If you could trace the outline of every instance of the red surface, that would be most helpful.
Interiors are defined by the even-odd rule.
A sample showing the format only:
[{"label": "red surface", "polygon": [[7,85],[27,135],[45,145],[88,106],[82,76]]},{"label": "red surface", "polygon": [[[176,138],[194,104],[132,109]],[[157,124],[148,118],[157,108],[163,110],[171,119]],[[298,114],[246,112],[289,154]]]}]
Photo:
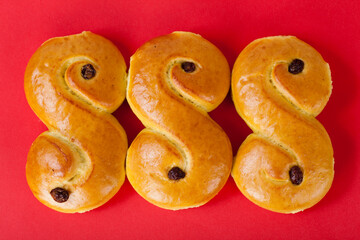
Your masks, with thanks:
[{"label": "red surface", "polygon": [[[167,1],[98,1],[94,0],[80,1],[71,0],[53,1],[34,0],[28,1],[2,0],[0,4],[0,110],[0,239],[114,239],[262,239],[360,239],[360,127],[360,73],[359,69],[360,55],[360,4],[359,0],[347,1],[308,0],[304,1],[285,0],[207,1],[184,0],[175,2]],[[23,88],[23,75],[28,60],[41,43],[52,37],[78,33],[84,30],[89,30],[107,37],[117,45],[127,61],[139,46],[151,38],[177,30],[185,30],[199,33],[221,49],[232,66],[237,56],[246,45],[256,38],[273,35],[294,35],[314,46],[330,64],[333,80],[333,93],[327,106],[318,118],[326,128],[332,140],[335,154],[335,178],[332,188],[321,202],[309,210],[293,215],[276,214],[258,207],[246,199],[237,188],[231,178],[223,189],[212,201],[200,208],[174,212],[157,208],[141,198],[127,181],[115,197],[102,207],[84,214],[62,214],[45,207],[34,198],[26,183],[25,174],[26,156],[31,144],[40,133],[47,130],[31,110],[26,101]],[[211,115],[228,133],[235,152],[250,131],[237,114],[229,96]],[[114,114],[124,127],[131,142],[143,127],[125,102]]]}]

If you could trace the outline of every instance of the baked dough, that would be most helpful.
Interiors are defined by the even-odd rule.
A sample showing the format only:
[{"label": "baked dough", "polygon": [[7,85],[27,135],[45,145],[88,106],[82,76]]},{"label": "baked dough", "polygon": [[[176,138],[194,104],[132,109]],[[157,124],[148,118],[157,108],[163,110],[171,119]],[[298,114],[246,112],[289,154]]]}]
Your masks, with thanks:
[{"label": "baked dough", "polygon": [[126,65],[120,52],[109,40],[90,32],[84,32],[77,35],[53,38],[42,44],[29,61],[25,74],[25,89],[26,97],[30,106],[36,114],[50,130],[39,135],[32,145],[28,155],[26,167],[26,177],[31,190],[36,198],[45,205],[55,210],[68,213],[88,211],[102,205],[115,195],[125,180],[125,169],[124,164],[127,148],[127,138],[125,132],[119,123],[111,114],[123,101],[125,97],[126,81]]},{"label": "baked dough", "polygon": [[232,75],[232,96],[237,111],[254,133],[248,136],[239,149],[235,159],[232,171],[232,175],[239,189],[249,200],[262,207],[272,211],[283,213],[294,213],[309,208],[321,200],[328,191],[332,183],[334,175],[334,168],[333,151],[330,139],[325,129],[315,118],[322,110],[328,101],[332,88],[330,70],[328,65],[316,50],[296,37],[288,36],[279,36],[259,39],[252,42],[241,52],[234,65]]},{"label": "baked dough", "polygon": [[136,138],[132,143],[128,151],[126,163],[127,176],[134,189],[146,200],[159,207],[174,210],[200,206],[204,204],[214,197],[225,184],[230,174],[232,163],[232,151],[230,142],[224,131],[206,113],[213,110],[223,101],[230,87],[230,71],[226,59],[220,51],[212,44],[198,35],[186,32],[174,32],[174,33],[152,39],[139,48],[131,58],[127,92],[127,99],[133,111],[146,127]]}]

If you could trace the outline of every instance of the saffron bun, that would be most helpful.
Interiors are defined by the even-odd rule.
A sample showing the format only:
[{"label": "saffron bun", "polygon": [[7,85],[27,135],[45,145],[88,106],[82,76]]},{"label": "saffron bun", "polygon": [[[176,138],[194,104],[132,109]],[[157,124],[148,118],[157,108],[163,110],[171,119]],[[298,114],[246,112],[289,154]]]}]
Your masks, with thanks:
[{"label": "saffron bun", "polygon": [[26,176],[29,187],[36,198],[46,206],[60,212],[69,213],[89,211],[102,205],[114,196],[125,180],[125,169],[124,164],[128,144],[125,132],[119,123],[111,114],[114,110],[118,108],[125,98],[126,80],[126,64],[119,50],[109,40],[90,32],[84,32],[80,34],[63,37],[52,38],[41,45],[30,59],[25,72],[25,92],[28,103],[34,112],[49,129],[38,136],[31,146],[26,163]]},{"label": "saffron bun", "polygon": [[201,206],[206,203],[216,195],[225,184],[230,174],[232,163],[232,149],[228,137],[218,124],[209,117],[208,112],[216,108],[224,99],[228,92],[230,85],[230,70],[226,59],[219,49],[199,35],[187,32],[175,32],[170,34],[155,38],[142,45],[131,58],[130,65],[127,92],[127,100],[132,110],[146,127],[135,139],[128,150],[126,164],[128,180],[136,191],[147,201],[161,208],[175,210]]},{"label": "saffron bun", "polygon": [[286,213],[295,213],[311,207],[320,201],[330,189],[334,175],[334,164],[332,144],[326,130],[315,117],[322,111],[329,99],[332,88],[331,76],[329,66],[315,49],[306,43],[292,36],[277,36],[258,39],[249,44],[239,55],[234,65],[232,73],[232,97],[237,111],[254,133],[249,135],[240,147],[235,158],[232,172],[232,176],[241,192],[251,201],[261,207],[275,212]]}]

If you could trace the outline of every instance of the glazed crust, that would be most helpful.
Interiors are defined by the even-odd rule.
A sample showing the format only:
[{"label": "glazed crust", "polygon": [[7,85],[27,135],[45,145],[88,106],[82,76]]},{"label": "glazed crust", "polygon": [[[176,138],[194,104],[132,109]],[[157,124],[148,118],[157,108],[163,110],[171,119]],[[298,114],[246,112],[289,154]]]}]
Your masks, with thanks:
[{"label": "glazed crust", "polygon": [[[173,33],[153,39],[141,46],[131,58],[127,92],[127,99],[133,111],[146,127],[136,138],[129,148],[126,162],[128,179],[136,191],[145,199],[158,207],[175,210],[199,206],[204,204],[214,197],[225,184],[230,174],[232,162],[232,151],[230,142],[224,131],[206,113],[217,107],[224,100],[230,85],[230,71],[226,59],[216,47],[200,36],[192,33],[182,32]],[[168,176],[169,170],[176,166],[185,171],[185,178],[178,180],[170,180]],[[181,67],[182,62],[193,62],[196,66],[196,70],[191,73],[185,72]]]},{"label": "glazed crust", "polygon": [[[127,148],[127,138],[125,132],[121,126],[111,114],[123,101],[125,97],[126,81],[126,65],[122,56],[116,46],[106,39],[90,32],[84,32],[80,34],[50,39],[42,44],[29,61],[25,74],[25,92],[29,105],[50,131],[43,132],[34,142],[29,152],[26,167],[26,177],[31,190],[36,198],[45,205],[57,211],[69,213],[88,211],[102,205],[115,195],[123,183],[125,178],[124,164]],[[63,188],[69,192],[69,198],[66,202],[58,203],[50,196],[50,191],[58,187]],[[95,76],[88,80],[81,77],[81,67],[87,64],[92,64],[96,71]]]},{"label": "glazed crust", "polygon": [[[239,149],[235,159],[232,171],[232,175],[240,191],[251,201],[259,206],[275,212],[286,213],[294,213],[311,207],[322,199],[331,187],[334,175],[334,168],[333,151],[330,139],[325,129],[315,118],[325,106],[331,93],[332,88],[330,70],[328,65],[316,50],[302,41],[292,36],[280,36],[258,39],[251,43],[241,52],[234,65],[232,75],[232,95],[237,111],[254,133],[248,136]],[[294,185],[290,180],[289,171],[292,166],[299,166],[303,173],[303,182],[299,185]],[[287,67],[295,59],[301,59],[305,64],[304,70],[298,74],[290,74]]]}]

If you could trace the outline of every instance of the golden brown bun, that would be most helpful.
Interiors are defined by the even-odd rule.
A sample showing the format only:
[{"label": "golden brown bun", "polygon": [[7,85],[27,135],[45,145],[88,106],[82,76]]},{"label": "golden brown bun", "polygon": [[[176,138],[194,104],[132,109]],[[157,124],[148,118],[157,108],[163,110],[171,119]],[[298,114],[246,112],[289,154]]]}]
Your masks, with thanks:
[{"label": "golden brown bun", "polygon": [[[321,200],[328,191],[332,183],[334,175],[334,168],[333,151],[330,139],[325,129],[315,118],[325,106],[331,93],[332,88],[330,70],[328,65],[317,51],[307,44],[292,36],[284,37],[280,36],[258,39],[248,45],[240,54],[234,65],[232,79],[232,95],[237,111],[254,133],[248,136],[237,153],[232,171],[232,175],[241,192],[251,201],[260,206],[269,210],[282,213],[294,213],[309,208]],[[295,71],[300,65],[298,60],[302,60],[304,64],[303,71]],[[289,180],[292,175],[293,181]],[[301,182],[301,172],[303,178]]]},{"label": "golden brown bun", "polygon": [[[45,205],[57,211],[69,213],[86,211],[96,208],[108,201],[119,190],[125,179],[124,163],[127,149],[127,137],[122,127],[111,114],[123,101],[125,97],[126,79],[126,65],[120,52],[109,40],[87,31],[77,35],[55,38],[46,41],[35,53],[29,61],[25,74],[25,92],[29,104],[38,117],[45,123],[49,130],[41,134],[32,145],[28,155],[26,167],[26,177],[31,190],[36,198]],[[58,203],[49,192],[59,187],[68,193],[67,201]],[[95,75],[86,75],[87,80],[82,77],[83,65],[91,64],[96,71]],[[61,197],[64,201],[64,196],[59,193]]]},{"label": "golden brown bun", "polygon": [[[230,71],[226,59],[216,47],[200,36],[192,33],[182,32],[173,33],[153,39],[141,46],[131,58],[127,94],[127,99],[133,111],[146,127],[136,138],[129,148],[126,162],[127,176],[134,189],[145,199],[158,207],[175,210],[199,206],[204,204],[214,197],[225,184],[230,174],[232,162],[232,151],[230,142],[224,131],[206,113],[217,107],[224,99],[228,91],[230,83]],[[187,65],[192,72],[186,72],[181,68],[184,62],[192,63]],[[174,174],[177,180],[170,179],[169,172]]]}]

